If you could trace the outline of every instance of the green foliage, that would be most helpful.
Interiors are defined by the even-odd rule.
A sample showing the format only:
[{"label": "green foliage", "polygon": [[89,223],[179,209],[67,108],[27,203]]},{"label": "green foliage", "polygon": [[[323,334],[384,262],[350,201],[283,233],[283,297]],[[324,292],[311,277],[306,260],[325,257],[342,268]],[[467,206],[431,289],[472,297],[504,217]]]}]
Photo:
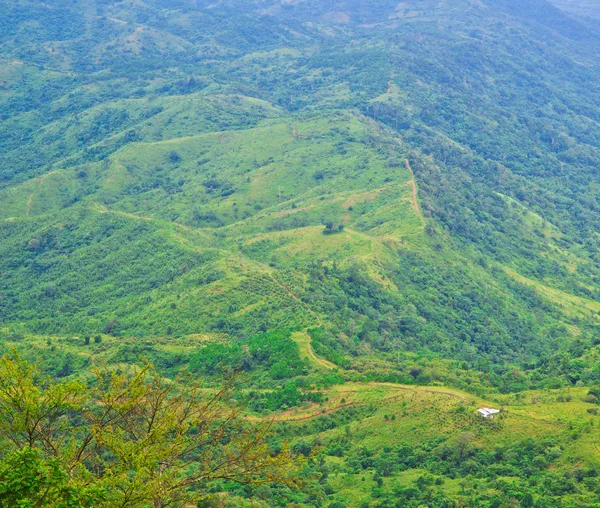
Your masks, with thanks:
[{"label": "green foliage", "polygon": [[0,506],[8,508],[17,506],[25,508],[32,508],[36,506],[44,506],[58,508],[81,508],[95,506],[103,499],[103,493],[97,488],[77,484],[64,469],[59,460],[44,460],[39,449],[24,448],[10,453],[0,461]]},{"label": "green foliage", "polygon": [[14,353],[0,358],[0,442],[3,446],[0,463],[0,506],[54,506],[58,507],[111,506],[143,507],[187,502],[200,497],[194,490],[221,479],[254,486],[265,481],[277,482],[288,487],[296,487],[302,482],[288,469],[293,457],[284,449],[268,454],[265,440],[269,427],[262,425],[252,426],[243,420],[231,397],[232,383],[206,395],[190,377],[165,381],[149,365],[128,375],[106,369],[96,370],[93,385],[80,380],[64,381],[52,380]]},{"label": "green foliage", "polygon": [[[88,370],[93,356],[122,368],[144,356],[172,376],[185,365],[208,385],[222,372],[244,371],[251,408],[261,413],[326,403],[323,389],[352,379],[368,383],[443,384],[482,394],[492,386],[500,394],[588,385],[586,416],[595,417],[600,377],[597,330],[600,303],[599,107],[598,10],[590,1],[555,0],[560,10],[544,0],[451,1],[348,0],[325,2],[147,0],[142,2],[0,0],[0,323],[0,349],[16,345],[54,379],[68,379]],[[330,497],[326,463],[309,466],[323,478],[316,495],[292,499],[309,505],[450,506],[457,496],[471,506],[555,506],[590,502],[594,478],[562,478],[530,461],[529,443],[521,461],[506,447],[500,459],[474,447],[465,451],[469,468],[441,444],[405,453],[418,456],[423,470],[367,447],[357,452],[353,439],[338,439],[329,450],[373,485],[368,497],[348,502]],[[24,455],[41,480],[63,487],[59,465]],[[290,333],[310,330],[310,339],[299,348]],[[317,425],[338,427],[344,418],[325,415]],[[216,488],[241,498],[248,494],[225,483]],[[291,499],[267,488],[271,505]],[[387,479],[412,471],[398,486]],[[555,398],[559,406],[572,402],[562,393]],[[582,430],[571,428],[573,441],[582,439]],[[354,425],[369,413],[347,416]],[[454,483],[449,467],[457,470],[461,484]],[[303,450],[320,448],[306,441]]]},{"label": "green foliage", "polygon": [[283,387],[278,390],[260,393],[254,392],[250,392],[249,397],[249,408],[258,412],[262,412],[266,411],[271,412],[286,409],[297,406],[305,402],[321,403],[325,398],[320,392],[303,392],[299,387],[292,383],[288,382]]},{"label": "green foliage", "polygon": [[239,342],[235,344],[210,344],[204,347],[190,359],[190,368],[192,372],[204,375],[212,376],[228,370],[252,373],[256,376],[266,376],[272,380],[285,380],[306,374],[309,367],[301,360],[298,346],[290,337],[289,332],[269,332]]}]

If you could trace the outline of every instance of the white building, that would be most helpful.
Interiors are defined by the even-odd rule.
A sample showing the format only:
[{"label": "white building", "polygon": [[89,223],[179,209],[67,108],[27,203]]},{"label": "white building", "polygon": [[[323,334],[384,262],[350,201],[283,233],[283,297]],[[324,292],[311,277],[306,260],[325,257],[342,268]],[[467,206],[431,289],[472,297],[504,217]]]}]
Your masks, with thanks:
[{"label": "white building", "polygon": [[488,408],[479,408],[477,412],[484,418],[489,419],[493,419],[496,414],[500,413],[500,410]]}]

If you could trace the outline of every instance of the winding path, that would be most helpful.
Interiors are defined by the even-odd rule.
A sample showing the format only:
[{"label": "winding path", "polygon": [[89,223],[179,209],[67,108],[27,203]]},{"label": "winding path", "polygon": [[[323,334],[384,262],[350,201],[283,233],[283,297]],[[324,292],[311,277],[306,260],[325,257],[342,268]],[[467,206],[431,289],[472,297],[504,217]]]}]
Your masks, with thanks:
[{"label": "winding path", "polygon": [[425,219],[420,208],[418,201],[418,192],[414,172],[412,168],[408,159],[405,159],[406,168],[407,168],[411,175],[412,191],[412,198],[411,202],[415,211],[423,223],[425,222]]}]

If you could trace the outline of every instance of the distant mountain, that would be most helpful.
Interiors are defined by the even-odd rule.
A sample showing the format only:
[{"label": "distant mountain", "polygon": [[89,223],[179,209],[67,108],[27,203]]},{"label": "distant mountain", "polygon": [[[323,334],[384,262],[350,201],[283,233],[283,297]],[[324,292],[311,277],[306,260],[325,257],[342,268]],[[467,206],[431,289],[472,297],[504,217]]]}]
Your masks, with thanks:
[{"label": "distant mountain", "polygon": [[594,0],[553,0],[554,5],[567,12],[573,14],[584,17],[589,17],[599,19],[600,17],[600,5]]}]

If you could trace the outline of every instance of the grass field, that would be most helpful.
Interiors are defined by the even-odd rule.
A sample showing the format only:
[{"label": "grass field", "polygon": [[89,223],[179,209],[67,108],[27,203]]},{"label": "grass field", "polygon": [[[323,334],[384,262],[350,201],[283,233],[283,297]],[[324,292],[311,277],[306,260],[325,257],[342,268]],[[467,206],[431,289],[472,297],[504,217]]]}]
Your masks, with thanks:
[{"label": "grass field", "polygon": [[[372,501],[374,491],[391,492],[422,483],[427,478],[438,478],[439,490],[448,498],[466,502],[477,488],[496,496],[496,487],[476,475],[452,477],[436,471],[430,462],[412,466],[404,470],[395,469],[380,478],[382,469],[398,450],[418,449],[428,443],[454,451],[466,439],[469,454],[493,453],[501,449],[511,450],[525,443],[547,442],[553,458],[547,467],[548,474],[571,474],[575,471],[600,467],[600,422],[596,404],[587,400],[588,388],[583,387],[555,390],[538,390],[507,394],[492,392],[479,396],[439,384],[426,386],[408,385],[385,382],[359,382],[350,380],[353,374],[318,356],[313,350],[309,333],[299,331],[292,334],[292,340],[298,345],[300,358],[311,366],[310,380],[333,374],[342,376],[335,384],[317,385],[322,397],[321,402],[309,402],[262,416],[253,412],[248,414],[249,421],[273,421],[275,434],[297,446],[303,443],[317,443],[323,453],[322,464],[327,470],[327,482],[333,492],[329,498],[353,507]],[[3,342],[5,350],[13,347],[45,368],[60,358],[70,358],[69,363],[79,374],[87,372],[92,365],[106,363],[125,370],[150,358],[166,373],[173,361],[199,354],[209,345],[228,344],[230,340],[226,335],[198,334],[176,338],[130,339],[105,335],[94,337],[86,344],[83,337],[47,336],[6,337]],[[496,407],[502,411],[493,421],[485,420],[476,413],[479,407]],[[589,498],[582,490],[560,500],[571,499],[574,506]],[[506,476],[503,480],[520,486],[523,478]],[[356,462],[367,452],[368,464],[358,467]],[[244,391],[256,392],[256,388],[248,387]],[[272,390],[279,383],[268,385]]]}]

